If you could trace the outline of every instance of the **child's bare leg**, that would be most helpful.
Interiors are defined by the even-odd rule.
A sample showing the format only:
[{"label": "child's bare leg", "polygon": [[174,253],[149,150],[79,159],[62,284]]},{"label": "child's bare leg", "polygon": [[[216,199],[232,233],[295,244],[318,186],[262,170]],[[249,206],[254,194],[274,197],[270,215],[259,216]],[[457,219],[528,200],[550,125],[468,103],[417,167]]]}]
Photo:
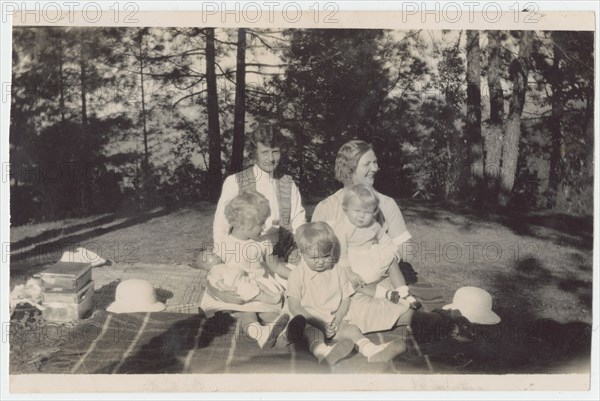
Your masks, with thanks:
[{"label": "child's bare leg", "polygon": [[265,291],[261,291],[253,300],[269,304],[276,305],[280,303],[281,301],[281,297],[280,295],[276,295],[272,293],[268,293]]},{"label": "child's bare leg", "polygon": [[388,272],[390,280],[391,281],[394,288],[396,288],[407,285],[404,277],[400,269],[399,264],[395,261],[393,261],[390,265]]},{"label": "child's bare leg", "polygon": [[390,290],[386,287],[380,284],[371,283],[364,286],[355,288],[356,292],[364,294],[371,297],[378,298],[385,298],[394,303],[398,303],[401,298],[400,293],[396,290]]},{"label": "child's bare leg", "polygon": [[369,362],[387,362],[392,360],[407,349],[404,341],[394,341],[377,345],[373,343],[361,333],[357,326],[343,322],[340,326],[336,338],[342,338],[349,339],[357,346],[360,353],[367,357]]},{"label": "child's bare leg", "polygon": [[253,312],[235,312],[235,315],[242,325],[242,331],[244,328],[244,324],[247,325],[253,323],[258,322],[258,317],[257,313]]},{"label": "child's bare leg", "polygon": [[275,305],[281,303],[281,294],[273,292],[262,283],[258,282],[256,283],[261,292],[255,298],[255,300]]},{"label": "child's bare leg", "polygon": [[260,312],[262,313],[258,313],[258,316],[263,323],[266,324],[275,322],[280,315],[281,317],[281,313],[271,312]]},{"label": "child's bare leg", "polygon": [[355,288],[355,291],[371,297],[375,297],[377,284],[372,283],[371,284],[367,284],[361,287],[359,287]]},{"label": "child's bare leg", "polygon": [[[258,314],[254,312],[238,312],[236,315],[240,322],[243,332],[249,337],[257,341],[257,343],[261,349],[273,346],[278,336],[285,327],[289,318],[287,315],[279,315],[276,313],[262,313]],[[268,322],[267,324],[263,325],[259,322],[259,315],[261,320]]]},{"label": "child's bare leg", "polygon": [[396,326],[403,326],[411,324],[413,316],[415,312],[416,311],[412,309],[408,309],[404,314],[399,317],[396,323]]},{"label": "child's bare leg", "polygon": [[410,302],[410,308],[415,310],[421,308],[421,303],[413,297],[410,293],[406,284],[405,279],[403,275],[397,262],[395,261],[391,263],[391,264],[388,270],[390,280],[392,284],[395,289],[392,293],[388,293],[387,298],[391,300],[396,303],[402,298]]}]

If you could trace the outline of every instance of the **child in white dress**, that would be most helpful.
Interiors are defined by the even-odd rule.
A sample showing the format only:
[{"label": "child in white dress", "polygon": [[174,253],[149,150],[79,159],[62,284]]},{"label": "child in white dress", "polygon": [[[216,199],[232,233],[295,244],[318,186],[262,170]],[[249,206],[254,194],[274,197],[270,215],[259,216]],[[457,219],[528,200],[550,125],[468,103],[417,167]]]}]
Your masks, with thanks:
[{"label": "child in white dress", "polygon": [[349,278],[356,291],[375,298],[385,298],[394,303],[399,303],[403,298],[407,301],[412,309],[418,309],[420,304],[409,292],[408,287],[404,285],[392,290],[378,284],[381,280],[389,275],[401,275],[398,265],[391,263],[399,260],[398,249],[390,237],[376,219],[378,212],[379,198],[372,188],[364,184],[357,184],[347,189],[342,204],[346,216],[334,226],[334,230],[340,242],[341,252],[339,264],[346,269]]},{"label": "child in white dress", "polygon": [[213,267],[208,274],[207,287],[200,305],[208,318],[218,311],[233,312],[240,322],[242,330],[250,337],[256,340],[260,348],[272,347],[289,320],[289,316],[282,313],[282,298],[284,290],[273,276],[273,270],[280,267],[273,267],[276,262],[272,255],[272,242],[260,238],[261,231],[270,212],[268,200],[261,194],[255,191],[242,191],[226,205],[225,213],[230,225],[230,232],[221,247],[219,256],[225,263]]},{"label": "child in white dress", "polygon": [[[311,352],[320,362],[325,359],[331,366],[351,353],[356,344],[359,352],[366,357],[369,362],[388,362],[407,349],[404,341],[395,341],[377,345],[373,343],[362,334],[358,327],[348,322],[346,315],[350,306],[350,297],[354,291],[345,273],[335,262],[339,253],[339,242],[330,226],[323,222],[306,223],[296,230],[295,238],[303,261],[290,273],[286,294],[290,312],[297,316],[303,316],[308,324],[303,331]],[[338,342],[325,343],[330,339]]]}]

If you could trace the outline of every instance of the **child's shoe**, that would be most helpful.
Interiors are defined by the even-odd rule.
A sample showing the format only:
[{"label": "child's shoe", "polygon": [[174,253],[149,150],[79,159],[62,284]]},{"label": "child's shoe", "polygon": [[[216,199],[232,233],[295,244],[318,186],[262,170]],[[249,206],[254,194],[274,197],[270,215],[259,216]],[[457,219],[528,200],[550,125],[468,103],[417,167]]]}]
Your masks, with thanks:
[{"label": "child's shoe", "polygon": [[422,306],[422,304],[411,295],[407,296],[409,297],[403,298],[406,299],[409,303],[409,305],[410,309],[415,310],[417,310],[421,308]]},{"label": "child's shoe", "polygon": [[342,339],[336,343],[331,346],[331,349],[325,357],[325,361],[331,366],[335,365],[341,360],[348,356],[352,352],[354,348],[354,344],[351,340],[347,339]]},{"label": "child's shoe", "polygon": [[385,297],[391,302],[395,304],[397,304],[400,300],[401,298],[398,291],[392,290],[388,290]]},{"label": "child's shoe", "polygon": [[281,348],[285,347],[301,339],[303,335],[304,329],[306,326],[306,320],[304,316],[300,315],[295,315],[289,322],[286,329],[279,335],[276,341],[276,347]]}]

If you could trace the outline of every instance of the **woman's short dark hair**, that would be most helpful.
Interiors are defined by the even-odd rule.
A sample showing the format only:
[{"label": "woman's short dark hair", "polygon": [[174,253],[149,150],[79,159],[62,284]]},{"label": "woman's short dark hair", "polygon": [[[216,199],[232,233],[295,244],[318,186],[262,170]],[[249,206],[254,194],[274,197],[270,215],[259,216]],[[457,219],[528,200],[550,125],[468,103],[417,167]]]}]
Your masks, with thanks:
[{"label": "woman's short dark hair", "polygon": [[253,156],[259,142],[265,146],[273,148],[279,148],[283,151],[285,147],[285,137],[281,134],[280,130],[276,128],[269,124],[261,123],[257,127],[253,132],[251,136],[251,149]]},{"label": "woman's short dark hair", "polygon": [[371,145],[364,141],[360,140],[352,140],[342,145],[338,152],[335,163],[335,178],[345,186],[353,184],[352,180],[352,176],[356,170],[359,160],[364,154],[373,149]]}]

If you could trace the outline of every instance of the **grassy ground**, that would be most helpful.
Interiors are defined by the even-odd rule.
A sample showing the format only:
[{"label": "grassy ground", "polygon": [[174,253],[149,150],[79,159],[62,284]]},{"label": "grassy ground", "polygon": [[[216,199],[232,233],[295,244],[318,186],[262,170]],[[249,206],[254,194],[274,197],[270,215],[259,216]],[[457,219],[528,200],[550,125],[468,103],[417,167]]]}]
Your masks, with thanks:
[{"label": "grassy ground", "polygon": [[[405,260],[411,263],[419,274],[419,278],[441,287],[447,300],[451,300],[456,289],[469,285],[485,288],[494,297],[494,309],[503,319],[501,324],[482,334],[502,349],[506,360],[493,366],[474,366],[474,370],[492,373],[512,371],[586,371],[589,367],[589,336],[592,320],[592,257],[593,230],[592,217],[576,217],[552,213],[500,215],[489,212],[479,214],[457,208],[449,209],[433,203],[413,202],[399,202],[412,237],[404,248]],[[11,229],[11,243],[20,242],[22,249],[15,249],[11,263],[11,288],[58,259],[67,244],[78,244],[120,264],[151,263],[176,265],[192,263],[198,251],[211,240],[212,221],[215,205],[199,203],[173,211],[157,209],[143,216],[99,216],[81,221],[71,221],[49,227],[25,226]],[[11,370],[16,371],[35,371],[35,361],[44,350],[16,349],[11,356]],[[527,358],[516,354],[532,352]],[[315,206],[308,205],[309,214]]]}]

